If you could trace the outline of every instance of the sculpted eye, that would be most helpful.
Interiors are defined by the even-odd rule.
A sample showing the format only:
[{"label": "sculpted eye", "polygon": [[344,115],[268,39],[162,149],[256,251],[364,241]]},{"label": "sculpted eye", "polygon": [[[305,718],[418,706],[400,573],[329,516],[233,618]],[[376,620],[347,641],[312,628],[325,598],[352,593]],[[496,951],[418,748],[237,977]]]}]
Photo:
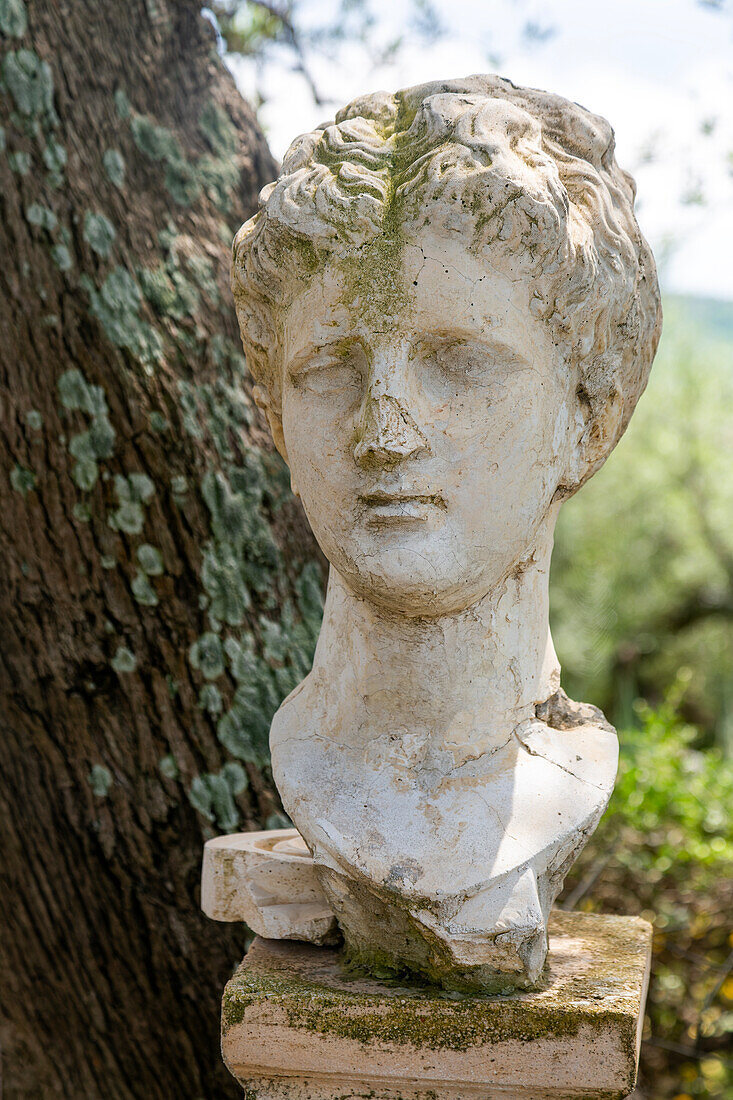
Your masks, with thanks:
[{"label": "sculpted eye", "polygon": [[462,385],[476,385],[501,389],[507,373],[512,372],[522,365],[520,358],[510,349],[503,346],[457,338],[443,337],[423,342],[414,350],[419,360],[420,370],[427,382],[437,387],[453,390]]},{"label": "sculpted eye", "polygon": [[495,357],[487,347],[461,342],[439,346],[436,350],[436,361],[439,368],[447,374],[458,374],[471,378],[475,378],[495,366]]},{"label": "sculpted eye", "polygon": [[362,392],[366,368],[366,358],[363,348],[355,342],[334,344],[302,359],[299,363],[290,367],[289,372],[291,380],[297,389],[324,396],[333,396],[342,395],[353,400]]}]

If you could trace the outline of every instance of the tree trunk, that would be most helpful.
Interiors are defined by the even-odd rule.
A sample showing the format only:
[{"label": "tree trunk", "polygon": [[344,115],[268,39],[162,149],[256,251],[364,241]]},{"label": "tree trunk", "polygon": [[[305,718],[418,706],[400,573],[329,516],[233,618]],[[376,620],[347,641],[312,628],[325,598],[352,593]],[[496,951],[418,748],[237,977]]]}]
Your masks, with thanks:
[{"label": "tree trunk", "polygon": [[243,951],[243,928],[209,923],[197,907],[202,840],[218,831],[257,827],[279,812],[267,764],[267,729],[278,701],[307,671],[319,622],[322,572],[311,537],[252,401],[228,288],[229,240],[276,169],[263,138],[216,53],[213,31],[191,0],[0,0],[0,242],[0,481],[2,594],[0,659],[2,888],[0,895],[3,1098],[230,1098],[238,1094],[219,1058],[218,1019],[221,988]]}]

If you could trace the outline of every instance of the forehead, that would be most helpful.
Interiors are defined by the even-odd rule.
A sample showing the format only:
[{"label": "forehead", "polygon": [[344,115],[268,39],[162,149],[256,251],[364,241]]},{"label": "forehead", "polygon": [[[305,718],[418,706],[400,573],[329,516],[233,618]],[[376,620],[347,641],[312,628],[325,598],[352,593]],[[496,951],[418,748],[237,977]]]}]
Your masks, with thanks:
[{"label": "forehead", "polygon": [[525,349],[533,356],[552,347],[552,337],[547,325],[532,314],[533,282],[525,273],[493,266],[484,253],[479,257],[469,250],[462,238],[422,233],[404,246],[381,257],[378,274],[370,281],[370,258],[359,254],[334,258],[319,271],[285,311],[283,328],[286,358],[309,345],[318,346],[350,335],[370,345],[394,338],[419,338],[422,334],[451,335],[464,339],[496,340],[522,353]]}]

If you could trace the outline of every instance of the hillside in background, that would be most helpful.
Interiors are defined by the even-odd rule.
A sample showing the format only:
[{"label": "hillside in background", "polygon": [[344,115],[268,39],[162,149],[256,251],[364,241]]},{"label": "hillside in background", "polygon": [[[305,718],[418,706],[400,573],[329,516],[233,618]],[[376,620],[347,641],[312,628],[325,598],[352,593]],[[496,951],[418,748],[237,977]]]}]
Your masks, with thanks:
[{"label": "hillside in background", "polygon": [[690,321],[703,330],[710,339],[717,340],[733,341],[733,301],[683,295],[666,294],[663,299],[666,305],[672,304],[688,317]]}]

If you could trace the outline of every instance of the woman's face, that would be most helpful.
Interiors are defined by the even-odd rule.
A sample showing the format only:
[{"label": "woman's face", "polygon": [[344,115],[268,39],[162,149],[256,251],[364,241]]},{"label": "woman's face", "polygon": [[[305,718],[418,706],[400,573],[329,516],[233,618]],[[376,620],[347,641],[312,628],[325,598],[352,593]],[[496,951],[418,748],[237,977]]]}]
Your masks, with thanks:
[{"label": "woman's face", "polygon": [[578,439],[574,376],[556,349],[550,328],[529,311],[532,286],[524,275],[515,279],[476,260],[461,240],[446,240],[426,233],[401,252],[393,307],[375,309],[367,294],[354,299],[347,272],[334,262],[315,278],[288,310],[285,325],[283,380],[283,434],[293,480],[316,538],[331,563],[357,593],[385,607],[412,615],[433,616],[468,607],[498,585],[532,547],[541,525],[552,521],[550,505]]}]

